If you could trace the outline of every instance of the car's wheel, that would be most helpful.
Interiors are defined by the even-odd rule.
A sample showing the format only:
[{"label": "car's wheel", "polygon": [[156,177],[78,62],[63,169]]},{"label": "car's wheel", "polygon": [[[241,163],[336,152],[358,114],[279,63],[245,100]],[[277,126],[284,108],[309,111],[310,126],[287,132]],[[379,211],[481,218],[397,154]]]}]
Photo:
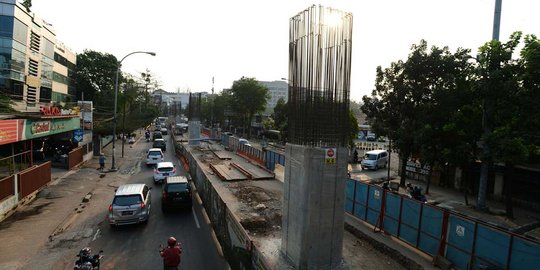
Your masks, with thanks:
[{"label": "car's wheel", "polygon": [[375,165],[374,170],[377,171],[379,167],[377,166],[379,165]]},{"label": "car's wheel", "polygon": [[165,212],[166,214],[167,210],[165,206],[164,205],[163,203],[161,206],[161,209],[164,214]]}]

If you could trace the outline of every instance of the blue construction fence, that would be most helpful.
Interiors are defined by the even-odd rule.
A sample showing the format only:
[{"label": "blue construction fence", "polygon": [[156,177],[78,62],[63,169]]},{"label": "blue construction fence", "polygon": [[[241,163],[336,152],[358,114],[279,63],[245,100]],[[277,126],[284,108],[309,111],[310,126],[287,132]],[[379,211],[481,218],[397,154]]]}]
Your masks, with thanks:
[{"label": "blue construction fence", "polygon": [[540,265],[540,243],[506,231],[481,221],[471,219],[467,217],[436,206],[425,204],[394,192],[384,190],[380,187],[348,178],[346,188],[346,200],[345,211],[396,237],[417,249],[433,257],[438,255],[447,258],[457,270],[486,269],[538,269]]},{"label": "blue construction fence", "polygon": [[235,151],[239,151],[244,154],[255,160],[264,164],[267,169],[271,171],[275,170],[275,165],[278,164],[285,166],[285,155],[276,151],[270,150],[271,149],[262,150],[249,146],[239,144],[238,139],[232,136],[225,134],[221,134],[221,143],[225,146]]}]

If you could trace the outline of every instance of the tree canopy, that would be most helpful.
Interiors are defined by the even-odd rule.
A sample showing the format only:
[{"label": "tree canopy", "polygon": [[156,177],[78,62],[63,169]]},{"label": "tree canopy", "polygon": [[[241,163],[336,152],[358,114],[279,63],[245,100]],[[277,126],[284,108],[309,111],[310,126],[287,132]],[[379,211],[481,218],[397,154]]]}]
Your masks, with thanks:
[{"label": "tree canopy", "polygon": [[261,84],[254,78],[242,77],[241,79],[234,82],[231,89],[231,105],[237,116],[239,116],[242,120],[244,130],[248,130],[248,136],[251,136],[250,131],[251,131],[250,126],[254,115],[265,110],[267,100],[269,96],[267,87]]}]

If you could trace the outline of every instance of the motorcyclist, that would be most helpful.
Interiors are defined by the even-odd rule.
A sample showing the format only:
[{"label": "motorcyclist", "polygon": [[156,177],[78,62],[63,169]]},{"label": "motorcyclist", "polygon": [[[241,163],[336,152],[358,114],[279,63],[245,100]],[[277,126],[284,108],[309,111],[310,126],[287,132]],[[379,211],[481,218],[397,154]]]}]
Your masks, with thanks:
[{"label": "motorcyclist", "polygon": [[89,247],[85,247],[79,251],[79,256],[78,254],[79,259],[76,262],[76,266],[80,267],[78,268],[77,267],[74,269],[79,269],[82,266],[84,270],[84,264],[88,262],[91,263],[92,268],[98,267],[99,263],[100,255],[93,255],[91,254],[91,250]]},{"label": "motorcyclist", "polygon": [[181,259],[182,248],[179,242],[177,242],[176,238],[172,236],[168,238],[167,244],[167,248],[163,248],[162,244],[160,247],[160,256],[163,257],[163,262],[164,270],[178,270]]},{"label": "motorcyclist", "polygon": [[148,130],[145,132],[145,137],[148,142],[150,138],[150,134]]}]

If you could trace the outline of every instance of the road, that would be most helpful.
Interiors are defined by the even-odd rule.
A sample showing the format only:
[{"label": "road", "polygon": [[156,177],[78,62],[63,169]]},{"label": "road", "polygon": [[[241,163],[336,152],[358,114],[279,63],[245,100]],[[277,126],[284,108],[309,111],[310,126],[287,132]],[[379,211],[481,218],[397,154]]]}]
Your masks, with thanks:
[{"label": "road", "polygon": [[[132,225],[113,228],[105,221],[100,223],[98,236],[90,245],[93,251],[104,250],[105,259],[103,260],[102,269],[160,269],[162,260],[158,253],[160,243],[165,245],[168,236],[174,236],[182,243],[183,249],[181,269],[228,269],[226,261],[219,253],[209,225],[203,213],[202,207],[196,199],[192,211],[174,212],[164,214],[161,210],[161,185],[154,185],[152,177],[153,173],[152,168],[147,168],[143,160],[140,165],[140,171],[131,176],[129,183],[144,183],[151,187],[152,200],[151,215],[147,224]],[[165,160],[175,162],[180,175],[187,175],[175,155],[169,135],[166,135],[167,149],[165,153]],[[150,148],[151,144],[141,139],[136,147]]]}]

